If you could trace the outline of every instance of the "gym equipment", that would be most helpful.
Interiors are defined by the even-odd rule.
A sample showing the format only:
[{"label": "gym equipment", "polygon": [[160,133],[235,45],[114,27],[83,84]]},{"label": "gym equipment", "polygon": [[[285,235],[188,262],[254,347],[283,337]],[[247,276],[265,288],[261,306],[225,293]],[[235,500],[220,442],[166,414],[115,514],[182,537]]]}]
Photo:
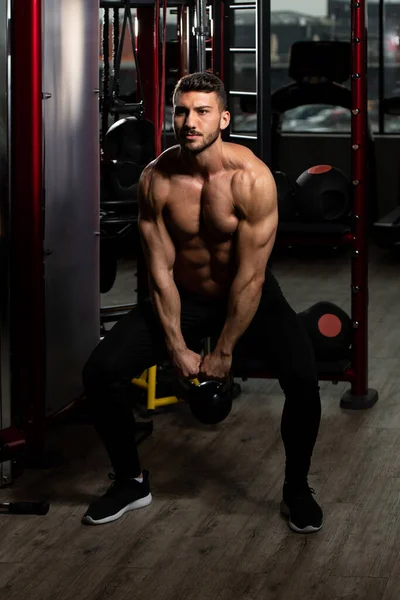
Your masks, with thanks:
[{"label": "gym equipment", "polygon": [[[347,42],[333,41],[300,41],[293,44],[291,50],[289,73],[294,82],[274,91],[271,96],[272,125],[271,134],[272,170],[279,170],[279,164],[282,115],[289,110],[306,105],[318,105],[337,106],[353,111],[353,91],[343,84],[352,76],[351,52],[352,44]],[[368,123],[368,115],[366,111],[366,145],[365,149],[368,168],[368,185],[367,189],[369,218],[373,222],[376,211],[377,194],[376,189],[376,167],[374,139],[371,128]],[[359,148],[359,144],[353,142],[352,148]],[[298,231],[302,233],[301,223]],[[354,78],[353,82],[359,81]],[[357,112],[354,116],[359,116]]]},{"label": "gym equipment", "polygon": [[315,352],[316,360],[322,362],[332,362],[349,357],[349,351],[352,341],[352,323],[350,318],[345,311],[333,303],[325,301],[322,301],[315,304],[308,309],[299,313],[299,315],[311,339]]},{"label": "gym equipment", "polygon": [[297,186],[296,203],[300,214],[303,219],[312,222],[332,222],[339,221],[348,216],[350,209],[350,183],[344,173],[340,170],[330,165],[318,165],[310,168],[301,174],[296,181]]},{"label": "gym equipment", "polygon": [[[138,210],[137,187],[143,168],[155,158],[154,126],[148,120],[130,117],[119,120],[110,127],[103,141],[103,158],[101,162],[101,197],[100,204],[102,213],[101,220],[101,237],[109,242],[113,240],[116,246],[118,241],[129,236],[131,245],[137,246],[139,237],[137,229]],[[115,247],[114,253],[118,252]]]},{"label": "gym equipment", "polygon": [[32,515],[38,515],[43,516],[48,514],[50,508],[48,503],[44,502],[5,502],[0,504],[0,514],[9,514]]},{"label": "gym equipment", "polygon": [[276,171],[272,173],[277,187],[278,209],[279,217],[280,221],[290,222],[295,220],[297,216],[295,201],[296,191],[289,178],[284,172]]},{"label": "gym equipment", "polygon": [[139,119],[135,117],[126,117],[118,121],[111,126],[107,132],[103,144],[104,160],[109,161],[130,161],[142,167],[146,166],[155,157],[154,136],[154,125],[149,121],[145,119]]},{"label": "gym equipment", "polygon": [[[159,377],[159,367],[155,365],[144,371],[138,378],[132,379],[132,384],[142,389],[146,392],[147,411],[153,411],[160,407],[164,407],[180,403],[182,400],[188,403],[192,414],[201,422],[207,424],[216,424],[227,417],[231,409],[233,400],[241,394],[241,386],[231,379],[225,383],[210,380],[200,383],[198,379],[188,381],[181,379],[177,380],[175,374],[166,367],[164,377]],[[161,380],[161,387],[167,395],[157,396],[158,379]]]},{"label": "gym equipment", "polygon": [[206,380],[197,385],[192,383],[186,388],[185,397],[186,402],[188,402],[191,413],[199,422],[209,425],[217,424],[223,421],[231,413],[233,398],[231,381],[221,382],[213,380]]},{"label": "gym equipment", "polygon": [[147,399],[147,411],[153,411],[159,407],[163,407],[179,403],[180,401],[179,397],[172,395],[160,397],[157,397],[156,393],[157,383],[157,365],[155,365],[147,369],[137,378],[132,379],[132,384],[146,391]]},{"label": "gym equipment", "polygon": [[104,294],[109,292],[114,285],[117,273],[117,255],[113,243],[108,239],[101,238],[100,243],[100,293]]},{"label": "gym equipment", "polygon": [[[134,117],[128,117],[118,121],[112,125],[105,136],[103,143],[103,158],[101,162],[101,180],[102,184],[101,207],[105,213],[110,212],[112,220],[119,218],[122,224],[132,220],[137,220],[138,209],[137,202],[137,185],[144,167],[155,158],[154,125],[147,120]],[[109,220],[106,213],[101,221],[104,228]]]},{"label": "gym equipment", "polygon": [[103,160],[102,167],[102,182],[105,190],[111,198],[126,199],[137,199],[137,186],[142,170],[140,166],[133,162],[127,161],[118,162],[118,161],[113,160],[107,162]]},{"label": "gym equipment", "polygon": [[111,114],[135,115],[141,117],[144,112],[143,99],[139,102],[126,102],[119,94],[119,85],[122,57],[126,39],[128,23],[129,25],[129,30],[131,46],[137,77],[138,86],[141,100],[144,98],[141,73],[135,45],[135,38],[132,13],[130,0],[123,0],[124,8],[124,15],[122,29],[120,38],[118,42],[114,67],[114,75],[110,95],[109,108]]}]

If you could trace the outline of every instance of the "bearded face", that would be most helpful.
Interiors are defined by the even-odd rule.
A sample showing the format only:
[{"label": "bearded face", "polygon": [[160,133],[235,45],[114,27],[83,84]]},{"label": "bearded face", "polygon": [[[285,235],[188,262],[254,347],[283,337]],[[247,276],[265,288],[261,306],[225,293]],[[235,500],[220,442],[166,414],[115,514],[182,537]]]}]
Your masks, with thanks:
[{"label": "bearded face", "polygon": [[220,102],[218,97],[215,93],[191,91],[192,92],[179,92],[175,100],[174,113],[174,132],[178,142],[184,150],[194,154],[199,154],[214,144],[216,140],[220,137],[221,131],[227,127],[229,123],[229,113],[221,108]]}]

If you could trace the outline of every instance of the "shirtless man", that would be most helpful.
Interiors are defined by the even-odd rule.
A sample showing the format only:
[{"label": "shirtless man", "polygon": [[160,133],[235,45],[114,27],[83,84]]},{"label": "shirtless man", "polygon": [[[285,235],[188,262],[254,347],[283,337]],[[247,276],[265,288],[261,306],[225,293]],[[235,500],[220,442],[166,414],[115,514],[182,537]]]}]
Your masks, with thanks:
[{"label": "shirtless man", "polygon": [[[166,150],[143,171],[139,187],[140,218],[139,227],[149,274],[149,300],[134,309],[114,326],[94,351],[84,369],[83,381],[92,410],[94,423],[109,455],[114,471],[110,476],[114,481],[104,496],[90,505],[83,519],[87,524],[103,524],[117,519],[127,511],[148,505],[152,500],[147,471],[141,469],[135,442],[133,413],[123,396],[133,378],[147,368],[168,358],[181,377],[224,379],[230,371],[236,343],[247,336],[265,359],[266,368],[274,368],[285,395],[281,429],[286,456],[286,462],[281,509],[295,532],[313,532],[321,529],[323,516],[307,480],[311,458],[319,427],[321,410],[317,372],[311,343],[296,314],[287,302],[267,265],[274,243],[278,220],[276,190],[273,177],[267,166],[245,147],[221,141],[221,132],[229,126],[230,116],[226,108],[226,95],[222,82],[210,73],[197,73],[180,79],[174,93],[174,130],[178,145]],[[209,335],[218,339],[215,348],[202,359],[198,353],[199,341]]]}]

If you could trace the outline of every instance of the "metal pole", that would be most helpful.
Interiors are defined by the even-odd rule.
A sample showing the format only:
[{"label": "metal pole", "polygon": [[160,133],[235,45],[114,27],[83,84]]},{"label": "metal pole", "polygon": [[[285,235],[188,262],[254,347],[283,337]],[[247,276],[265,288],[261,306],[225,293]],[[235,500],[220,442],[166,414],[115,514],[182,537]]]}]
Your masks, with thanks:
[{"label": "metal pole", "polygon": [[[10,36],[9,24],[11,20],[11,0],[1,0],[0,5],[0,119],[1,126],[0,131],[0,271],[1,275],[0,298],[0,432],[11,426],[12,419],[11,410],[11,376],[10,353],[10,206],[11,202],[10,177],[10,165],[11,149],[10,128],[11,112],[10,108],[11,92],[11,75],[9,67],[10,56],[9,51]],[[11,461],[0,462],[0,487],[11,482]]]},{"label": "metal pole", "polygon": [[[28,443],[36,450],[44,448],[45,436],[46,399],[45,368],[46,364],[45,323],[44,251],[43,172],[43,98],[47,98],[42,89],[42,0],[19,0],[13,2],[12,53],[12,142],[13,148],[12,163],[12,222],[13,234],[11,267],[12,271],[11,293],[13,396],[23,411],[24,430]],[[21,178],[21,168],[25,174]],[[29,307],[25,306],[28,298]]]},{"label": "metal pole", "polygon": [[202,72],[206,71],[206,39],[209,34],[209,31],[207,17],[207,0],[196,0],[196,6],[197,26],[195,29],[197,52],[197,68],[198,72]]},{"label": "metal pole", "polygon": [[154,124],[155,134],[155,145],[156,155],[161,154],[161,136],[159,130],[159,34],[158,25],[159,27],[159,3],[157,2],[155,6],[144,6],[137,9],[137,17],[139,24],[138,36],[136,40],[138,53],[138,60],[142,77],[143,98],[139,98],[144,102],[145,110],[144,117]]},{"label": "metal pole", "polygon": [[225,78],[225,55],[224,57],[225,51],[225,39],[229,36],[225,36],[225,24],[226,20],[225,16],[226,12],[225,4],[224,0],[220,0],[222,1],[218,3],[219,5],[219,9],[220,31],[219,48],[220,52],[219,62],[220,66],[220,74],[218,75],[223,82]]},{"label": "metal pole", "polygon": [[184,6],[178,7],[179,21],[179,37],[178,35],[180,50],[180,60],[178,78],[180,78],[185,75],[189,74],[189,43],[188,20],[188,7]]},{"label": "metal pole", "polygon": [[384,134],[384,124],[385,118],[384,111],[385,83],[385,77],[384,70],[385,66],[384,45],[385,14],[385,9],[384,0],[379,0],[379,73],[378,109],[379,111],[379,134]]},{"label": "metal pole", "polygon": [[271,95],[270,56],[271,52],[270,43],[270,31],[271,0],[257,0],[256,31],[257,82],[257,150],[259,158],[269,165],[271,160]]},{"label": "metal pole", "polygon": [[352,1],[351,8],[352,54],[352,112],[351,135],[352,159],[351,169],[352,173],[353,199],[354,237],[352,257],[351,287],[352,291],[352,319],[354,331],[353,340],[353,368],[354,374],[351,390],[342,397],[341,404],[342,408],[361,409],[368,408],[377,402],[378,396],[375,390],[368,390],[368,231],[367,200],[368,196],[367,177],[367,68],[367,33],[366,0]]}]

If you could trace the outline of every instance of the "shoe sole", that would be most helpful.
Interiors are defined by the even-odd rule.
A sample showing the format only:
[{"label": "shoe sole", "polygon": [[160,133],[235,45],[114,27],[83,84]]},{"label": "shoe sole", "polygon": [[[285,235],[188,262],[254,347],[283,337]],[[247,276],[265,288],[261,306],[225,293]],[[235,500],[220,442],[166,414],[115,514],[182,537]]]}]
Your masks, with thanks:
[{"label": "shoe sole", "polygon": [[280,510],[281,514],[284,518],[288,520],[288,525],[294,532],[299,533],[312,533],[322,530],[322,522],[320,526],[314,526],[310,525],[303,528],[298,527],[291,521],[291,517],[290,510],[286,503],[283,500],[280,505]]},{"label": "shoe sole", "polygon": [[152,501],[152,497],[151,493],[144,497],[139,499],[129,504],[119,511],[119,512],[99,520],[95,520],[91,517],[87,515],[83,517],[82,521],[86,524],[93,525],[100,525],[108,523],[117,520],[121,517],[127,512],[133,510],[143,508],[149,505]]}]

